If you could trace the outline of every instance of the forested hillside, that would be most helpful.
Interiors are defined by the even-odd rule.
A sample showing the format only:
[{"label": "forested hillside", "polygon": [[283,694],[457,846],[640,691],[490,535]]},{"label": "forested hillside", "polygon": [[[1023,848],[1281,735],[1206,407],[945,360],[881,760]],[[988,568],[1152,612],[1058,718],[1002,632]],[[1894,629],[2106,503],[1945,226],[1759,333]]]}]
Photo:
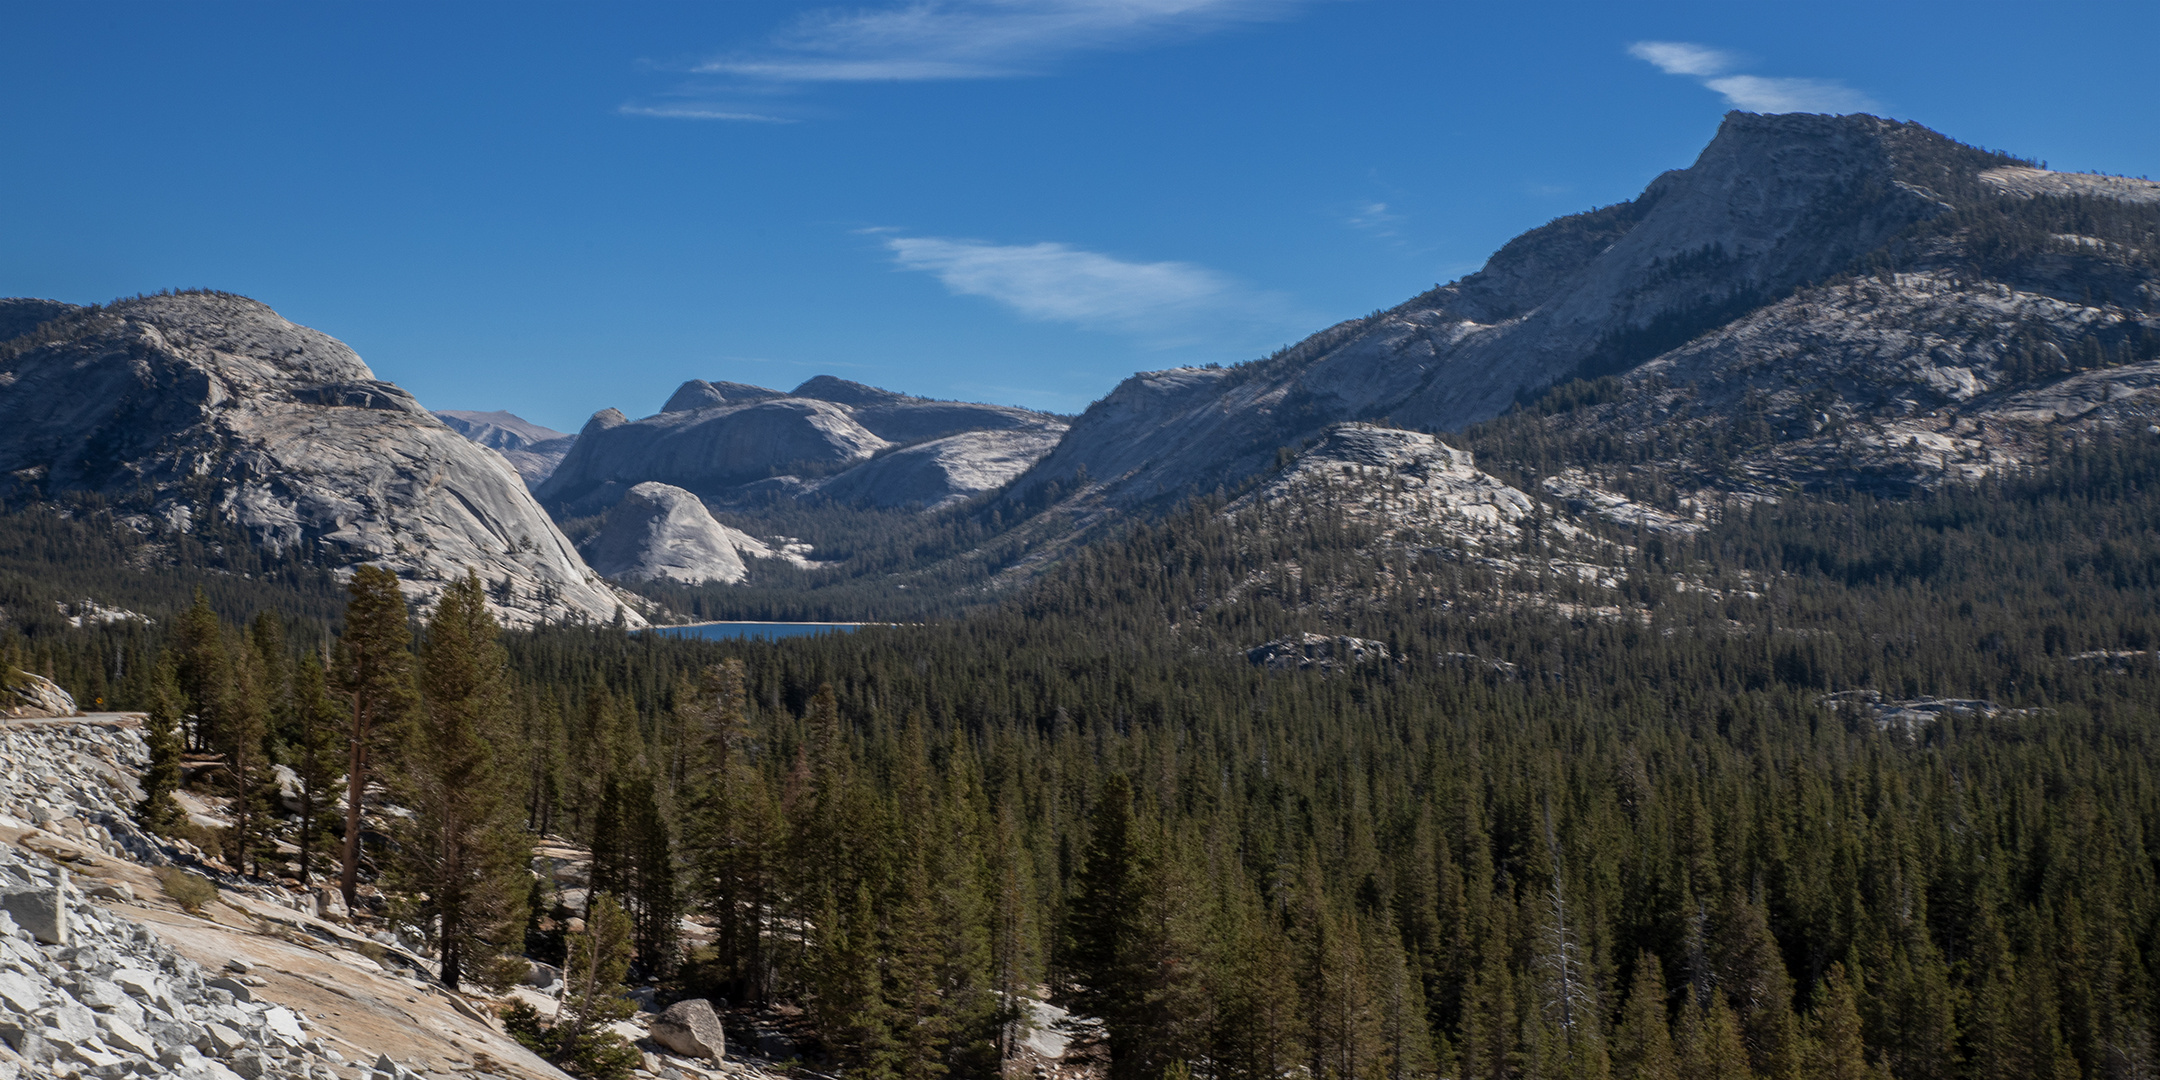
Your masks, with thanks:
[{"label": "forested hillside", "polygon": [[[1606,581],[1541,579],[1534,568],[1408,541],[1327,506],[1225,508],[1207,500],[1075,555],[1020,597],[954,621],[768,644],[698,642],[589,626],[505,635],[503,692],[470,712],[496,766],[479,780],[520,820],[504,844],[550,831],[593,844],[596,888],[621,897],[639,970],[673,992],[803,1007],[820,1042],[807,1051],[850,1076],[994,1076],[1015,1042],[1018,998],[1037,992],[1101,1021],[1112,1076],[1547,1077],[2133,1077],[2154,1069],[2157,867],[2146,835],[2160,825],[2160,612],[2160,444],[2142,433],[2065,445],[2049,465],[1891,502],[1856,494],[1726,505],[1694,535],[1653,535],[1596,523],[1615,560]],[[10,661],[122,702],[263,718],[230,754],[299,763],[337,712],[309,695],[355,686],[354,636],[387,632],[345,629],[326,675],[312,675],[321,627],[290,606],[242,639],[205,614],[152,629],[42,627],[6,643]],[[1254,666],[1248,648],[1305,632],[1368,638],[1367,662],[1283,673]],[[552,895],[489,913],[467,947],[564,949]],[[413,734],[466,708],[423,674],[410,728],[385,728],[384,775],[408,776]],[[441,626],[476,626],[462,609],[421,626],[420,670],[446,662]],[[679,909],[709,920],[714,944],[687,953],[672,932]],[[1896,704],[1932,696],[1966,701],[1937,713]],[[410,886],[387,848],[364,861]],[[162,643],[168,676],[131,659]]]}]

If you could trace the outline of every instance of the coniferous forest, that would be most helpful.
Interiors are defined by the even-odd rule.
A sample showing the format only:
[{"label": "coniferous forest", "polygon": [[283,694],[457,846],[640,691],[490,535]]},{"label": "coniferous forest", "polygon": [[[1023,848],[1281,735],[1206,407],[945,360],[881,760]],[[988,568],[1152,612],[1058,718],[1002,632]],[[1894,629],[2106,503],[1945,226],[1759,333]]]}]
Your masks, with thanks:
[{"label": "coniferous forest", "polygon": [[[1110,1077],[1675,1077],[2126,1078],[2153,1075],[2160,968],[2160,714],[2160,445],[2128,435],[2067,448],[2050,466],[1890,501],[1844,492],[1739,506],[1693,537],[1607,532],[1626,560],[1612,582],[1544,580],[1431,548],[1397,547],[1319,503],[1292,517],[1206,499],[1077,552],[1023,591],[946,620],[774,643],[701,641],[592,625],[499,633],[473,580],[429,610],[404,612],[388,574],[364,571],[341,598],[294,569],[294,589],[205,588],[158,623],[27,624],[0,643],[9,664],[48,674],[83,699],[148,711],[154,748],[223,754],[237,825],[217,839],[232,866],[254,869],[272,835],[300,843],[315,874],[378,881],[438,925],[446,978],[488,981],[517,953],[742,1005],[802,1010],[820,1067],[861,1078],[992,1077],[1009,1067],[1033,996],[1091,1018]],[[595,894],[583,933],[563,936],[558,903],[522,870],[541,833],[591,845]],[[414,814],[409,835],[371,837],[346,859],[336,789],[363,771]],[[1247,660],[1253,646],[1305,631],[1380,642],[1362,661],[1275,672]],[[589,995],[565,1030],[532,1033],[597,1076],[621,1065],[578,1048],[612,1005]],[[271,765],[289,765],[307,787],[303,822],[266,813]],[[1966,704],[1923,715],[1886,704],[1939,696]],[[146,821],[178,777],[153,770]],[[682,916],[710,931],[688,947]]]}]

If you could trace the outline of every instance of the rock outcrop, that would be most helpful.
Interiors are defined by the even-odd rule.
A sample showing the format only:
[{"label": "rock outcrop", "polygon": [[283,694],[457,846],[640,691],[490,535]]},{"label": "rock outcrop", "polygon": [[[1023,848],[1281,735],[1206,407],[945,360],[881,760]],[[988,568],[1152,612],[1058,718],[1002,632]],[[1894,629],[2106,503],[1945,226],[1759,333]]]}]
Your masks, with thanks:
[{"label": "rock outcrop", "polygon": [[11,668],[0,667],[0,719],[46,718],[73,716],[78,710],[77,704],[68,692],[41,676]]},{"label": "rock outcrop", "polygon": [[1256,666],[1276,671],[1331,670],[1382,663],[1393,658],[1383,642],[1348,636],[1332,636],[1313,633],[1303,633],[1257,646],[1247,651],[1247,659]]},{"label": "rock outcrop", "polygon": [[199,521],[222,520],[270,551],[291,551],[341,567],[374,562],[398,571],[413,598],[426,602],[470,569],[491,585],[498,615],[513,625],[567,619],[608,620],[621,608],[617,596],[591,572],[502,458],[454,433],[400,388],[380,380],[343,342],[289,322],[259,302],[227,294],[187,292],[71,310],[0,346],[0,465],[0,488],[15,499],[81,493],[99,496],[141,529],[190,529]]},{"label": "rock outcrop", "polygon": [[718,522],[692,492],[654,481],[633,485],[622,500],[609,509],[600,532],[588,545],[591,565],[606,577],[640,580],[662,579],[688,584],[741,582],[750,574],[744,558],[777,558],[782,557],[764,542]]},{"label": "rock outcrop", "polygon": [[[546,505],[571,515],[593,514],[615,504],[636,484],[653,480],[682,488],[720,504],[813,496],[885,506],[917,503],[930,507],[971,496],[1018,473],[1049,447],[1064,427],[1056,417],[1017,408],[916,398],[821,375],[786,393],[742,384],[690,381],[677,391],[660,414],[633,421],[614,408],[601,411],[588,422],[559,468],[535,491]],[[849,469],[874,458],[920,447],[923,453],[845,481]],[[1003,435],[933,447],[924,445],[966,434]],[[898,484],[901,497],[892,497],[884,483]]]},{"label": "rock outcrop", "polygon": [[1534,504],[1527,494],[1476,468],[1473,456],[1426,433],[1348,422],[1329,429],[1319,443],[1298,456],[1278,477],[1236,506],[1260,500],[1276,504],[1299,499],[1320,499],[1350,518],[1378,518],[1393,527],[1414,527],[1487,543],[1512,539],[1518,532],[1518,523],[1533,513]]},{"label": "rock outcrop", "polygon": [[[2160,333],[2153,256],[2160,185],[2123,178],[2057,174],[1958,144],[1922,127],[1872,117],[1732,114],[1693,166],[1658,177],[1637,200],[1557,220],[1511,241],[1478,272],[1386,311],[1328,329],[1270,359],[1228,369],[1180,369],[1135,376],[1077,418],[1067,438],[1014,485],[1015,493],[1086,476],[1089,499],[1129,510],[1266,474],[1281,448],[1300,446],[1333,422],[1383,417],[1398,425],[1445,432],[1494,417],[1568,380],[1623,375],[1634,403],[1619,433],[1649,438],[1679,410],[1740,421],[1762,394],[1786,394],[1785,417],[1823,424],[1859,415],[1923,414],[2014,386],[2029,391],[2047,372],[2008,374],[2022,334],[2143,361]],[[1944,413],[1931,428],[1889,434],[1893,448],[1919,435],[1919,453],[1891,455],[1941,475],[1945,455],[1929,442],[1955,424]],[[2075,235],[2077,216],[2056,213],[2071,198],[2127,208],[2094,236]],[[2108,383],[2118,397],[2143,385],[2123,361]],[[2072,357],[2064,369],[2099,365]]]},{"label": "rock outcrop", "polygon": [[436,410],[433,415],[472,442],[498,452],[512,465],[530,488],[544,481],[566,456],[576,437],[537,425],[506,411],[486,411]]}]

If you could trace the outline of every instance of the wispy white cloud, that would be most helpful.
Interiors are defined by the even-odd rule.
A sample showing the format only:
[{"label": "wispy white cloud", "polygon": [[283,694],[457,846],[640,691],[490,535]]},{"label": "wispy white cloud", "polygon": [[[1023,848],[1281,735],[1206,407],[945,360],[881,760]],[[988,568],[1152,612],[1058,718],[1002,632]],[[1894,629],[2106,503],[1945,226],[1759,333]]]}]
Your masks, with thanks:
[{"label": "wispy white cloud", "polygon": [[1169,37],[1202,33],[1236,23],[1276,18],[1300,0],[914,0],[897,6],[868,10],[827,9],[807,14],[761,46],[712,58],[694,68],[702,74],[781,82],[916,81],[997,78],[1039,73],[1059,56],[1083,51],[1142,46]]},{"label": "wispy white cloud", "polygon": [[1878,110],[1881,106],[1864,93],[1833,80],[1784,77],[1768,77],[1746,74],[1724,74],[1742,62],[1734,53],[1690,42],[1642,41],[1628,46],[1628,52],[1670,74],[1698,78],[1705,87],[1722,95],[1733,108],[1754,112],[1773,113],[1797,112],[1846,113]]},{"label": "wispy white cloud", "polygon": [[[1053,70],[1060,59],[1080,52],[1140,48],[1235,25],[1281,17],[1312,0],[903,0],[874,8],[828,8],[809,11],[760,42],[686,65],[651,65],[689,76],[658,102],[632,102],[619,108],[624,115],[679,119],[749,122],[791,122],[805,118],[804,111],[775,100],[820,84],[978,80],[1040,75]],[[756,109],[709,103],[733,98],[764,101]]]},{"label": "wispy white cloud", "polygon": [[638,106],[625,104],[617,110],[624,115],[659,118],[784,124],[797,122],[794,118],[775,116],[735,110],[722,106],[687,105]]},{"label": "wispy white cloud", "polygon": [[1383,239],[1392,239],[1400,236],[1399,225],[1405,220],[1401,213],[1391,210],[1386,202],[1369,201],[1357,205],[1344,221],[1351,227]]},{"label": "wispy white cloud", "polygon": [[887,235],[883,242],[900,268],[932,274],[954,294],[992,299],[1026,318],[1134,335],[1159,348],[1186,345],[1227,332],[1235,339],[1250,336],[1255,329],[1276,330],[1292,315],[1283,297],[1252,290],[1210,269],[1181,261],[1134,262],[1057,243],[1002,245],[977,240]]},{"label": "wispy white cloud", "polygon": [[1696,44],[1680,42],[1643,41],[1632,44],[1627,51],[1632,55],[1649,62],[1668,74],[1690,76],[1705,76],[1714,75],[1730,69],[1737,59],[1728,52]]},{"label": "wispy white cloud", "polygon": [[1707,87],[1721,94],[1736,108],[1752,112],[1775,113],[1793,112],[1836,113],[1866,112],[1880,107],[1863,93],[1834,81],[1803,78],[1775,78],[1746,75],[1732,75],[1705,80]]}]

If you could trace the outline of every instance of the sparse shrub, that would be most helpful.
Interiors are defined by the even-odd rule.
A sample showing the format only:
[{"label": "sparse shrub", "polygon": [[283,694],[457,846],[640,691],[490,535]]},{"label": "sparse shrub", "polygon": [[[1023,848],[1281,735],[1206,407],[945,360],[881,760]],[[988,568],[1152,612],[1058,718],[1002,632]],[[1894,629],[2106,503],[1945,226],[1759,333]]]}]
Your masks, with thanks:
[{"label": "sparse shrub", "polygon": [[532,1005],[520,999],[513,1001],[501,1011],[505,1031],[521,1044],[571,1075],[589,1080],[627,1080],[641,1063],[642,1055],[636,1047],[611,1030],[572,1022],[550,1025]]},{"label": "sparse shrub", "polygon": [[212,882],[200,875],[177,867],[161,867],[156,872],[163,892],[190,914],[201,914],[203,908],[219,899],[218,889]]}]

